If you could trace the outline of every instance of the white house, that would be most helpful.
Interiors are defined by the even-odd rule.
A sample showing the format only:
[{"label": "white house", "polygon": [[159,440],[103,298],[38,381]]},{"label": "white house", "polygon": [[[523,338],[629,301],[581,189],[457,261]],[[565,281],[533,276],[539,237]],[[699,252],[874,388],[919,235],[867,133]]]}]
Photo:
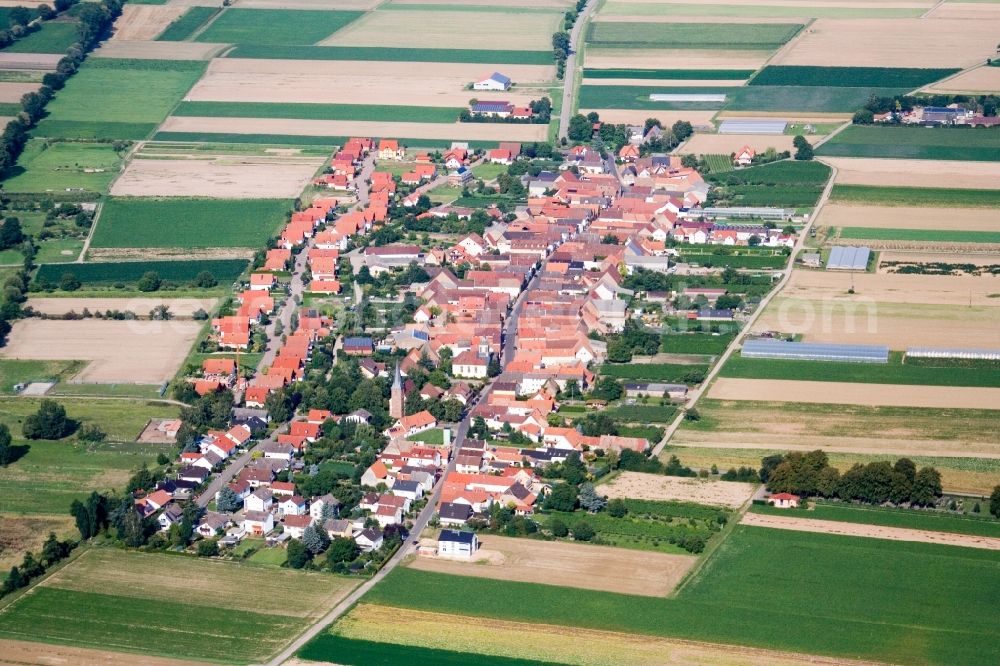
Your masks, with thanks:
[{"label": "white house", "polygon": [[274,529],[274,523],[272,515],[268,512],[254,511],[245,511],[242,528],[245,533],[252,536],[262,536],[270,532]]},{"label": "white house", "polygon": [[307,507],[305,499],[300,496],[293,496],[282,499],[278,504],[277,508],[279,516],[300,516],[307,515]]},{"label": "white house", "polygon": [[479,91],[506,91],[511,87],[512,83],[511,79],[498,72],[495,72],[491,75],[473,83],[473,89]]},{"label": "white house", "polygon": [[778,494],[773,494],[767,498],[767,503],[779,508],[798,508],[800,501],[800,497],[790,493],[776,493]]},{"label": "white house", "polygon": [[748,146],[745,146],[734,153],[733,160],[734,165],[743,167],[751,165],[753,160],[756,156],[756,153],[754,149]]},{"label": "white house", "polygon": [[373,516],[382,529],[389,525],[393,525],[402,523],[402,509],[395,507],[383,505],[380,504]]},{"label": "white house", "polygon": [[355,536],[355,541],[359,547],[364,552],[370,552],[379,549],[383,543],[383,537],[382,533],[371,529],[364,529]]},{"label": "white house", "polygon": [[392,486],[392,494],[398,496],[406,498],[412,501],[418,500],[423,494],[423,489],[420,483],[408,480],[406,481],[397,480]]},{"label": "white house", "polygon": [[244,500],[244,508],[249,512],[270,512],[273,505],[273,493],[269,488],[259,487]]},{"label": "white house", "polygon": [[305,530],[312,522],[311,518],[306,515],[285,515],[283,523],[285,532],[289,534],[293,538],[301,539]]},{"label": "white house", "polygon": [[464,559],[471,558],[472,554],[479,548],[479,541],[475,533],[472,532],[443,529],[439,537],[438,544],[438,555],[442,557],[450,557]]},{"label": "white house", "polygon": [[467,378],[482,379],[487,377],[488,371],[488,360],[481,357],[470,349],[462,352],[454,358],[452,364],[454,376]]},{"label": "white house", "polygon": [[164,509],[157,519],[160,529],[164,531],[168,530],[173,524],[181,522],[183,515],[182,509],[176,503],[169,503]]},{"label": "white house", "polygon": [[335,510],[340,506],[340,502],[330,494],[327,494],[322,496],[316,497],[311,500],[309,508],[309,515],[314,520],[320,520],[326,507],[331,505]]}]

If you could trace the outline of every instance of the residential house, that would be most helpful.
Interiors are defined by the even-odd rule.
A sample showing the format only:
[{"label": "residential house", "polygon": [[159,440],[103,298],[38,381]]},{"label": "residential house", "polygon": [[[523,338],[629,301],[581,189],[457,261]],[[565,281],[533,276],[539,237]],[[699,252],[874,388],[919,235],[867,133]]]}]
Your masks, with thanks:
[{"label": "residential house", "polygon": [[459,559],[469,559],[479,549],[479,540],[475,533],[466,531],[460,531],[448,529],[443,529],[440,534],[438,541],[438,555],[441,557],[447,557]]},{"label": "residential house", "polygon": [[274,528],[274,522],[273,517],[270,512],[254,511],[251,510],[244,513],[242,527],[245,534],[252,536],[262,536],[271,532]]}]

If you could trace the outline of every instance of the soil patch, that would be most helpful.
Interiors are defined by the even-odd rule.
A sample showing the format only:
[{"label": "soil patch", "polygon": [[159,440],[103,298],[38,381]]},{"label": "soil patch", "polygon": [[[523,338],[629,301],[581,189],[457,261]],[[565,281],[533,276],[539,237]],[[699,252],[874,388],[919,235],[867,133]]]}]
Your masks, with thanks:
[{"label": "soil patch", "polygon": [[693,556],[656,553],[644,551],[576,543],[556,542],[482,535],[480,549],[469,562],[435,557],[419,557],[408,566],[421,570],[494,579],[556,585],[647,596],[664,596],[673,590],[697,559]]},{"label": "soil patch", "polygon": [[898,541],[907,541],[993,550],[1000,550],[1000,538],[969,535],[914,529],[869,525],[855,523],[812,519],[795,516],[778,516],[748,513],[742,517],[741,524],[760,527],[860,537],[884,539]]},{"label": "soil patch", "polygon": [[140,662],[145,666],[190,666],[201,665],[205,663],[157,657],[113,652],[83,648],[3,639],[0,643],[0,666],[59,666],[63,665],[82,666],[133,666]]},{"label": "soil patch", "polygon": [[1000,162],[974,162],[864,158],[829,158],[824,157],[822,161],[838,169],[836,183],[877,186],[940,187],[982,189],[995,189],[1000,181]]},{"label": "soil patch", "polygon": [[734,508],[739,508],[751,498],[756,488],[752,484],[736,482],[721,481],[676,477],[626,471],[598,487],[600,493],[612,498],[621,498],[660,501],[676,501]]},{"label": "soil patch", "polygon": [[779,152],[793,150],[792,142],[794,137],[789,135],[761,135],[739,134],[695,134],[675,152],[683,154],[695,154],[699,155],[716,154],[723,154],[728,155],[748,146],[758,152],[763,152],[769,148],[773,148]]},{"label": "soil patch", "polygon": [[718,378],[709,390],[709,397],[717,399],[796,402],[851,405],[932,407],[981,409],[995,409],[1000,403],[1000,388],[925,386],[837,382]]},{"label": "soil patch", "polygon": [[1000,219],[995,210],[952,208],[942,209],[899,206],[855,205],[829,203],[824,206],[816,225],[835,227],[848,227],[955,230],[960,231],[1000,231]]},{"label": "soil patch", "polygon": [[227,45],[209,43],[187,42],[126,41],[113,39],[106,42],[92,54],[96,57],[127,59],[176,60],[210,60]]},{"label": "soil patch", "polygon": [[28,93],[37,91],[40,86],[36,83],[0,82],[0,103],[19,103],[23,95]]}]

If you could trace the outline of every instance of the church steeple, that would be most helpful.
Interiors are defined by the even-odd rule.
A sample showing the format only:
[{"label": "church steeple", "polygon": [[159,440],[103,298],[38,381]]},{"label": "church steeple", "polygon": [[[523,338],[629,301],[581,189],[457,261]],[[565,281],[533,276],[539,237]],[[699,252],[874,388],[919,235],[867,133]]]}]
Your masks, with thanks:
[{"label": "church steeple", "polygon": [[397,419],[402,418],[404,414],[404,401],[402,376],[398,362],[395,367],[393,381],[391,388],[390,402],[389,409],[390,417]]}]

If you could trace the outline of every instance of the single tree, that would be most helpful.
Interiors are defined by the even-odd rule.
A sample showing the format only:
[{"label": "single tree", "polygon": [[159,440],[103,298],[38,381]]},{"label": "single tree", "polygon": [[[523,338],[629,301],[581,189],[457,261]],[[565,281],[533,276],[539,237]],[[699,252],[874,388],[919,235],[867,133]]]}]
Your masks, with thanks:
[{"label": "single tree", "polygon": [[15,455],[15,450],[11,445],[12,439],[7,424],[0,424],[0,467],[4,467],[14,461]]},{"label": "single tree", "polygon": [[352,539],[339,537],[332,540],[328,549],[326,559],[328,566],[332,567],[336,563],[353,561],[357,556],[359,551],[356,542]]},{"label": "single tree", "polygon": [[814,151],[812,146],[804,136],[800,135],[796,135],[793,140],[793,145],[796,149],[795,160],[804,161],[812,160],[814,155]]},{"label": "single tree", "polygon": [[592,483],[585,483],[580,486],[578,497],[578,501],[581,507],[591,512],[595,513],[601,510],[607,506],[608,502],[605,498],[597,493]]},{"label": "single tree", "polygon": [[311,554],[303,542],[297,539],[292,539],[288,541],[287,552],[287,557],[288,565],[294,569],[300,569],[306,566],[311,558]]},{"label": "single tree", "polygon": [[154,271],[149,271],[142,276],[137,283],[137,289],[142,292],[151,292],[156,291],[161,287],[162,281],[159,275]]},{"label": "single tree", "polygon": [[242,506],[242,502],[237,494],[227,485],[222,488],[217,498],[216,506],[219,511],[228,513],[238,511]]},{"label": "single tree", "polygon": [[565,537],[569,534],[569,530],[566,524],[562,520],[555,518],[549,522],[549,530],[552,532],[553,536],[561,538]]},{"label": "single tree", "polygon": [[70,424],[67,418],[65,407],[53,400],[46,399],[42,401],[36,413],[31,415],[26,418],[22,427],[24,437],[28,439],[47,439],[51,440],[60,439],[69,434]]},{"label": "single tree", "polygon": [[595,535],[594,529],[586,521],[580,520],[573,528],[573,539],[579,541],[591,541]]},{"label": "single tree", "polygon": [[569,483],[563,483],[555,486],[547,498],[544,505],[546,510],[553,511],[571,512],[576,508],[577,496],[577,488]]},{"label": "single tree", "polygon": [[609,500],[607,507],[608,514],[613,517],[617,518],[621,518],[627,515],[628,510],[625,501],[619,498]]},{"label": "single tree", "polygon": [[65,272],[61,278],[59,287],[61,290],[70,292],[78,290],[82,286],[80,280],[71,272]]},{"label": "single tree", "polygon": [[989,502],[989,510],[992,515],[997,518],[1000,518],[1000,485],[996,485],[991,494]]},{"label": "single tree", "polygon": [[330,539],[325,530],[320,527],[318,528],[315,524],[311,524],[303,530],[302,542],[312,555],[318,555],[325,551],[330,545]]}]

